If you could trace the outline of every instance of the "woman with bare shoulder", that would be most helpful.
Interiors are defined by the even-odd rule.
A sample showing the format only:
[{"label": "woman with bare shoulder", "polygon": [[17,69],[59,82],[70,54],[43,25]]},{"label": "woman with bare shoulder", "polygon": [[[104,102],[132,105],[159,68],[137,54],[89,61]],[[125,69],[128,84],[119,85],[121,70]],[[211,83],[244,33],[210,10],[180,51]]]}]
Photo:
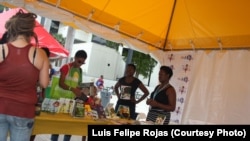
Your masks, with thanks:
[{"label": "woman with bare shoulder", "polygon": [[37,97],[36,90],[37,82],[39,81],[40,86],[44,88],[48,86],[49,82],[49,61],[44,51],[31,44],[32,38],[35,38],[37,45],[38,43],[37,37],[34,31],[36,23],[36,14],[32,13],[25,13],[21,10],[20,10],[6,22],[5,26],[7,33],[7,40],[5,44],[0,44],[0,134],[0,140],[7,140],[7,136],[10,135],[10,140],[21,141],[29,141],[31,136],[34,122],[35,112],[35,105],[37,101]]}]

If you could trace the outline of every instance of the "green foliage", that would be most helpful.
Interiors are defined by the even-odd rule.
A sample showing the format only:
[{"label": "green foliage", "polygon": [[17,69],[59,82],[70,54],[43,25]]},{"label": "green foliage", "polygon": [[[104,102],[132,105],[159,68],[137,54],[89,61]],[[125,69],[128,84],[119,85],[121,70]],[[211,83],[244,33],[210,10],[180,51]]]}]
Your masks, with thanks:
[{"label": "green foliage", "polygon": [[108,47],[113,49],[118,50],[120,44],[112,41],[107,40],[93,34],[92,37],[92,42],[93,42],[104,45]]},{"label": "green foliage", "polygon": [[120,44],[118,43],[107,40],[106,41],[106,46],[112,48],[116,50],[118,50]]},{"label": "green foliage", "polygon": [[[150,76],[151,74],[153,69],[157,64],[157,60],[156,62],[153,58],[152,59],[150,55],[139,52],[134,50],[133,53],[132,62],[130,62],[136,65],[136,72],[135,76],[138,77],[140,75],[141,75],[145,78],[151,77]],[[124,50],[123,55],[125,56],[124,60],[128,59],[127,58],[128,52],[127,50]]]},{"label": "green foliage", "polygon": [[0,6],[0,13],[2,13],[5,7],[1,5]]},{"label": "green foliage", "polygon": [[[151,77],[150,76],[154,67],[157,65],[157,61],[156,61],[148,55],[134,50],[133,52],[132,61],[131,63],[135,64],[137,69],[136,68],[136,72],[135,76],[138,77],[140,75],[141,75],[145,78]],[[120,43],[117,43],[112,41],[106,40],[102,38],[98,37],[100,42],[101,41],[104,40],[103,43],[105,40],[105,45],[108,47],[112,48],[118,51],[118,50]],[[52,34],[57,41],[63,45],[65,44],[66,39],[60,34],[56,33],[52,33]],[[125,48],[124,47],[122,56],[125,56],[124,59],[126,61],[128,54],[128,49]],[[92,36],[95,37],[95,35]],[[98,42],[98,40],[95,41]]]},{"label": "green foliage", "polygon": [[[135,76],[138,77],[140,75],[141,75],[145,78],[151,77],[150,76],[154,67],[156,66],[157,62],[158,61],[156,61],[148,55],[145,54],[137,51],[133,51],[133,55],[131,64],[132,63],[135,64],[137,68]],[[94,34],[92,38],[97,38],[99,39],[94,42],[104,42],[105,40],[105,45],[108,47],[115,49],[118,51],[120,43],[113,42],[113,41],[106,40],[102,38],[95,35]],[[128,54],[128,49],[125,48],[124,47],[122,56],[125,56],[124,59],[126,61]]]},{"label": "green foliage", "polygon": [[62,34],[54,33],[52,33],[53,37],[62,45],[64,46],[65,44],[66,39],[64,38],[63,38]]}]

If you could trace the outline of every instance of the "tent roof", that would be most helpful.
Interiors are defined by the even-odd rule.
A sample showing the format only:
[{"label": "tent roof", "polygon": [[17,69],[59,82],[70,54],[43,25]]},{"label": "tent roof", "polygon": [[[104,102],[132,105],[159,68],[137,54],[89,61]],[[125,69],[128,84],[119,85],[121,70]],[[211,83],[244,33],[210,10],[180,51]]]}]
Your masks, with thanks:
[{"label": "tent roof", "polygon": [[[14,0],[7,2],[3,0],[0,0],[1,4],[8,6],[18,6],[55,20],[59,20],[65,23],[73,26],[93,33],[112,40],[124,43],[141,50],[147,52],[158,49],[163,50],[183,50],[206,49],[231,49],[250,48],[250,20],[249,16],[250,10],[250,0],[244,0],[239,1],[229,0],[156,0],[128,0],[124,1],[114,0],[76,0],[72,1],[64,0],[23,0],[25,1]],[[50,11],[54,9],[53,13]]]}]

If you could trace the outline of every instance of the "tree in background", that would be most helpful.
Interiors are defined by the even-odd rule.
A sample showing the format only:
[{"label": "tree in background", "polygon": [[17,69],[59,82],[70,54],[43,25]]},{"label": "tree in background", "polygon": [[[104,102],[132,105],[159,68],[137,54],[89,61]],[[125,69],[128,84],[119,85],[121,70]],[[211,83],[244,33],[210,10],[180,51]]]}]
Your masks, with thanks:
[{"label": "tree in background", "polygon": [[63,47],[65,44],[66,39],[61,35],[63,34],[53,33],[52,34],[53,36]]},{"label": "tree in background", "polygon": [[[132,62],[131,63],[135,64],[137,69],[136,70],[135,77],[139,78],[137,77],[140,75],[141,75],[145,78],[150,78],[151,75],[154,67],[157,65],[157,61],[154,60],[150,55],[146,54],[133,50]],[[106,40],[102,38],[95,35],[93,35],[92,39],[92,43],[93,42],[104,45],[105,46],[116,50],[117,52],[120,44],[121,43],[117,43],[112,41]],[[56,40],[64,46],[65,42],[65,38],[60,34],[56,33],[52,33],[52,34]],[[126,60],[128,56],[128,49],[124,48],[123,51],[122,56],[124,56],[124,60]],[[149,81],[150,83],[150,80]]]},{"label": "tree in background", "polygon": [[[132,62],[131,63],[135,64],[137,68],[136,70],[135,77],[139,78],[137,77],[140,75],[141,75],[145,78],[150,78],[152,72],[154,67],[157,65],[157,61],[156,61],[149,55],[133,50]],[[93,35],[92,40],[92,42],[98,43],[106,46],[107,47],[114,49],[115,49],[117,52],[120,44],[121,43],[117,43],[112,41],[106,40],[102,38],[95,35]],[[128,56],[128,49],[124,48],[123,51],[122,56],[124,56],[124,60],[126,60]]]},{"label": "tree in background", "polygon": [[5,7],[1,5],[0,6],[0,13],[2,13],[3,12],[5,8],[8,8],[6,7]]},{"label": "tree in background", "polygon": [[106,46],[114,49],[115,49],[117,52],[120,44],[120,43],[113,42],[108,40],[106,40]]},{"label": "tree in background", "polygon": [[[136,70],[135,77],[139,78],[137,77],[140,75],[141,75],[145,78],[150,78],[151,75],[154,67],[157,65],[157,61],[154,60],[150,55],[139,52],[134,50],[133,53],[132,62],[130,62],[136,65]],[[124,60],[128,59],[127,58],[128,50],[126,49],[125,48],[123,52]]]}]

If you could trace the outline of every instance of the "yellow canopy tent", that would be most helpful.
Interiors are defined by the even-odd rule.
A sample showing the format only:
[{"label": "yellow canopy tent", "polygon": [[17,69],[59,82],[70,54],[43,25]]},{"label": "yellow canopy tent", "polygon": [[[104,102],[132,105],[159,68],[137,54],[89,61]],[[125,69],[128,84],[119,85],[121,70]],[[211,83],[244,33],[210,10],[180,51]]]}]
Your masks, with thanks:
[{"label": "yellow canopy tent", "polygon": [[[73,26],[85,30],[92,32],[98,35],[112,39],[115,41],[124,42],[141,49],[145,52],[151,51],[157,49],[164,50],[185,50],[208,49],[231,49],[250,48],[250,20],[249,16],[250,10],[250,0],[244,0],[237,1],[233,0],[178,0],[128,0],[124,1],[118,0],[40,0],[26,0],[22,1],[16,0],[8,1],[4,0],[0,0],[0,4],[10,7],[22,7],[26,9],[37,13],[42,16],[53,17]],[[110,32],[105,31],[109,28]]]},{"label": "yellow canopy tent", "polygon": [[[249,52],[242,49],[249,50],[250,46],[250,7],[250,0],[142,0],[41,0],[0,0],[0,4],[10,7],[21,7],[45,17],[63,22],[72,26],[95,34],[111,40],[127,44],[131,48],[136,49],[142,52],[157,56],[162,65],[173,65],[175,70],[175,80],[171,79],[177,90],[184,85],[187,98],[183,99],[186,104],[182,116],[174,117],[174,121],[181,121],[182,123],[229,124],[247,124],[250,122],[249,97],[250,90],[247,82],[250,78],[249,69],[250,71],[249,62],[250,58]],[[186,72],[183,72],[183,66],[187,66],[191,66],[188,73],[190,76],[186,78]],[[214,51],[217,49],[236,49],[232,51]],[[183,105],[178,99],[177,104],[180,104],[179,110],[184,109]],[[214,50],[209,53],[202,50]],[[173,54],[176,60],[171,60]],[[185,79],[189,83],[183,82]],[[192,50],[190,51],[181,51],[183,50]],[[172,54],[170,50],[174,50]]]}]

